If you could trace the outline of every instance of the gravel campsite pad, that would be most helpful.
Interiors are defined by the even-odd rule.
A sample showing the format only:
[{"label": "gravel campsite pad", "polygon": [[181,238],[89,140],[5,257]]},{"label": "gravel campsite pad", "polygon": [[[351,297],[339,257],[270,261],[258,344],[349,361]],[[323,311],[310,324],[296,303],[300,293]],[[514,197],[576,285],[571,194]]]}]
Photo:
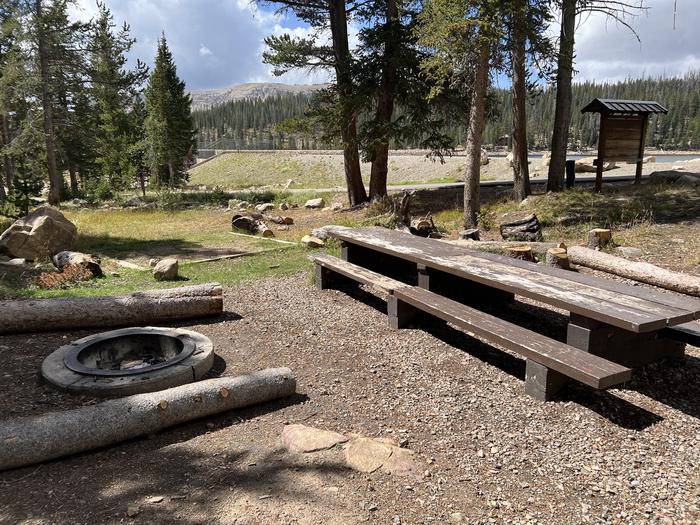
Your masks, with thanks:
[{"label": "gravel campsite pad", "polygon": [[[287,524],[418,523],[524,523],[563,524],[598,523],[697,523],[700,518],[700,349],[689,347],[685,363],[659,363],[638,371],[626,387],[598,393],[581,386],[568,387],[559,401],[542,403],[523,395],[524,361],[438,323],[400,331],[389,331],[382,301],[364,292],[317,291],[306,272],[290,278],[264,280],[225,288],[225,316],[202,324],[179,325],[210,337],[218,357],[212,373],[232,376],[266,367],[289,366],[297,376],[299,394],[293,398],[197,421],[127,443],[36,466],[0,473],[0,522],[32,524],[155,523]],[[60,346],[92,332],[82,331],[0,337],[4,368],[0,375],[0,420],[90,404],[98,400],[59,393],[41,382],[38,371],[44,357]],[[383,438],[414,451],[421,473],[403,477],[380,469],[368,474],[351,470],[344,461],[342,445],[307,454],[286,451],[279,439],[285,424],[300,424],[344,434]],[[547,315],[552,335],[561,337],[566,320],[554,312]],[[522,318],[542,324],[526,306]]]}]

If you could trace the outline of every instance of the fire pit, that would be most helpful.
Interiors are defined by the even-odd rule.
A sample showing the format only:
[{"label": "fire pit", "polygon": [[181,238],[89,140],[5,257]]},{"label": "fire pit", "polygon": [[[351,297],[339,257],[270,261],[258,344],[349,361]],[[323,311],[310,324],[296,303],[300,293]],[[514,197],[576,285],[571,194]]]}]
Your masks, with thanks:
[{"label": "fire pit", "polygon": [[211,369],[214,357],[212,343],[208,338],[196,332],[180,329],[144,327],[115,330],[86,337],[60,348],[47,357],[42,364],[42,375],[50,383],[69,392],[100,396],[128,395],[165,389],[198,380]]}]

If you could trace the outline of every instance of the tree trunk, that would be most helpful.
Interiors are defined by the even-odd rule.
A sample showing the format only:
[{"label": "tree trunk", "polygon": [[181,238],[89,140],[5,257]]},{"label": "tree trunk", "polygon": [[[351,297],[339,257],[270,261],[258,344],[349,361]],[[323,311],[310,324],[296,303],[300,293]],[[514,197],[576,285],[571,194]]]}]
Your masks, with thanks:
[{"label": "tree trunk", "polygon": [[527,0],[517,0],[513,17],[512,42],[511,58],[512,66],[513,112],[513,155],[514,195],[517,201],[521,201],[531,194],[529,175],[528,156],[526,100],[527,95],[526,82],[526,58],[525,54],[526,44],[525,26],[528,6]]},{"label": "tree trunk", "polygon": [[570,262],[630,279],[693,296],[700,297],[700,277],[685,274],[664,269],[649,263],[632,261],[603,252],[580,246],[575,246],[568,249],[568,253]]},{"label": "tree trunk", "polygon": [[289,368],[269,368],[243,376],[215,378],[155,392],[134,395],[74,409],[6,420],[0,428],[0,471],[33,464],[109,445],[149,434],[185,422],[238,408],[257,404],[292,395],[296,392],[296,379]]},{"label": "tree trunk", "polygon": [[562,0],[562,21],[560,31],[560,43],[557,67],[556,89],[556,103],[551,146],[551,156],[548,173],[547,191],[560,191],[562,188],[568,143],[571,116],[574,39],[576,12],[576,0]]},{"label": "tree trunk", "polygon": [[481,148],[485,117],[486,96],[488,87],[490,51],[489,46],[483,46],[479,52],[478,62],[476,66],[467,133],[465,186],[464,197],[464,229],[476,228],[478,214],[480,210],[480,199],[479,192],[480,186]]},{"label": "tree trunk", "polygon": [[75,165],[69,163],[68,170],[69,168],[70,184],[71,192],[74,198],[76,197],[79,189],[78,187],[77,172]]},{"label": "tree trunk", "polygon": [[329,0],[329,7],[330,23],[335,57],[335,63],[336,81],[342,112],[340,127],[343,149],[345,176],[350,206],[354,206],[363,202],[367,201],[367,194],[362,180],[360,162],[357,141],[356,114],[351,102],[354,89],[351,72],[351,66],[352,58],[350,54],[348,41],[346,7],[344,0]]},{"label": "tree trunk", "polygon": [[42,0],[35,0],[35,15],[38,28],[37,33],[37,39],[41,81],[41,93],[46,152],[47,158],[47,168],[49,179],[49,189],[48,200],[49,204],[56,206],[60,204],[63,185],[62,177],[57,168],[53,119],[53,109],[51,101],[50,89],[49,52],[47,45],[43,16]]},{"label": "tree trunk", "polygon": [[389,145],[388,131],[393,117],[395,94],[397,78],[396,56],[399,44],[397,40],[398,18],[397,0],[387,0],[385,4],[386,22],[384,31],[385,36],[381,83],[379,89],[375,119],[383,129],[382,141],[375,149],[372,161],[370,180],[370,198],[373,202],[387,196],[388,155]]},{"label": "tree trunk", "polygon": [[0,301],[0,334],[96,327],[106,327],[153,324],[179,320],[220,315],[223,310],[222,288],[217,282],[200,285],[186,286],[178,288],[140,292],[125,296],[41,299],[28,301]]},{"label": "tree trunk", "polygon": [[174,167],[172,161],[169,161],[167,165],[168,167],[168,171],[169,177],[168,186],[171,188],[175,186],[175,172]]},{"label": "tree trunk", "polygon": [[[0,200],[3,200],[5,196],[5,185],[8,191],[12,190],[14,175],[14,164],[10,155],[4,154],[3,160],[4,186],[3,184],[3,177],[0,175],[0,193],[1,197]],[[7,119],[7,118],[4,114],[0,114],[0,144],[4,145],[8,145],[11,141]]]}]

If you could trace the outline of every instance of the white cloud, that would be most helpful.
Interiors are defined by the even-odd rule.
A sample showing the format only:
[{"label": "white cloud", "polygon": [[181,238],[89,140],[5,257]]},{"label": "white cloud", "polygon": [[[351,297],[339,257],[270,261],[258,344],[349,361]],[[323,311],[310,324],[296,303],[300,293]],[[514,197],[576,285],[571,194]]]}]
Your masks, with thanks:
[{"label": "white cloud", "polygon": [[201,56],[212,56],[213,52],[207,47],[203,44],[201,44],[199,50],[200,57]]},{"label": "white cloud", "polygon": [[615,81],[631,77],[680,75],[700,68],[700,11],[697,7],[698,0],[678,2],[678,14],[675,31],[673,27],[673,0],[647,0],[648,12],[627,20],[639,37],[639,41],[629,29],[599,14],[582,16],[576,34],[576,57],[575,66],[578,71],[575,80]]}]

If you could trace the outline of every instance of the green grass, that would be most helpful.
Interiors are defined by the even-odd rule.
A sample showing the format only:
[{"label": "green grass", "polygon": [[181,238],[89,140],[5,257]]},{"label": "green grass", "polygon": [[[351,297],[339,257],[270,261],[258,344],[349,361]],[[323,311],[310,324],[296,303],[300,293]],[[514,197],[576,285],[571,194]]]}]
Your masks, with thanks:
[{"label": "green grass", "polygon": [[[297,158],[284,154],[254,153],[225,153],[201,166],[193,168],[190,172],[190,183],[224,187],[228,189],[244,189],[263,186],[284,186],[290,178],[294,181],[288,188],[323,188],[341,186],[345,183],[341,171],[335,165],[338,161],[333,156],[329,161],[310,158],[301,161]],[[339,157],[341,163],[343,157]]]}]

